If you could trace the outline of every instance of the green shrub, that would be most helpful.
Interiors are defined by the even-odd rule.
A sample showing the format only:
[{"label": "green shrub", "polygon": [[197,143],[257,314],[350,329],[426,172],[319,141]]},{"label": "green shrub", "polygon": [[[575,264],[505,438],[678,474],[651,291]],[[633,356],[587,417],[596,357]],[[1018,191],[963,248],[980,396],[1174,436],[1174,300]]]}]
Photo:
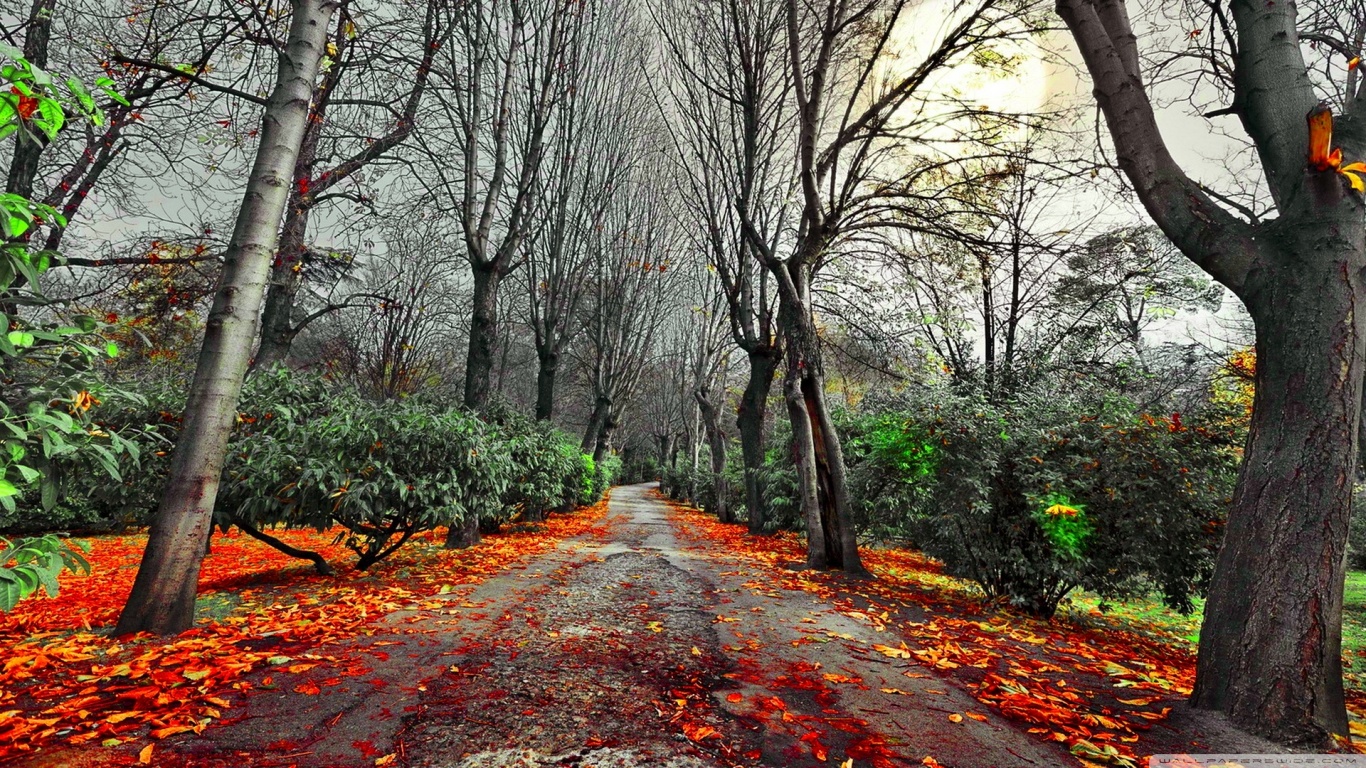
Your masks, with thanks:
[{"label": "green shrub", "polygon": [[999,407],[940,391],[932,404],[915,406],[903,414],[909,435],[929,437],[934,443],[933,471],[926,475],[923,462],[910,462],[888,496],[906,505],[905,529],[926,553],[945,562],[948,572],[975,580],[989,597],[1005,599],[1029,613],[1049,617],[1069,591],[1080,586],[1106,597],[1119,597],[1155,589],[1169,606],[1188,612],[1209,578],[1239,460],[1224,418],[1184,421],[1180,415],[1159,419],[1135,412],[1129,404],[1081,394],[1038,393]]}]

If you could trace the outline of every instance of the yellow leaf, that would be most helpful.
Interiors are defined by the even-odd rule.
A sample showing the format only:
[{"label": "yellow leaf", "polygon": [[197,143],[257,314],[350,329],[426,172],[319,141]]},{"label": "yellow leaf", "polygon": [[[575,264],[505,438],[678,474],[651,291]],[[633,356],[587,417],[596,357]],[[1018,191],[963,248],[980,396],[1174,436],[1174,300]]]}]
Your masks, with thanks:
[{"label": "yellow leaf", "polygon": [[1358,161],[1344,166],[1339,170],[1355,172],[1366,173],[1366,162],[1362,162]]},{"label": "yellow leaf", "polygon": [[881,692],[889,694],[904,695],[908,696],[914,694],[895,688],[880,688]]},{"label": "yellow leaf", "polygon": [[955,723],[960,723],[964,720],[963,715],[956,713],[948,715],[949,721]]},{"label": "yellow leaf", "polygon": [[151,763],[151,758],[154,746],[152,744],[148,744],[139,752],[138,759],[139,764],[148,765]]},{"label": "yellow leaf", "polygon": [[1363,181],[1362,177],[1356,173],[1346,171],[1342,171],[1341,174],[1347,178],[1352,188],[1359,193],[1366,194],[1366,181]]},{"label": "yellow leaf", "polygon": [[375,760],[374,765],[382,767],[391,765],[396,761],[397,755],[394,753],[390,753]]},{"label": "yellow leaf", "polygon": [[694,646],[690,649],[693,656],[701,656],[702,654],[701,650],[698,647]]},{"label": "yellow leaf", "polygon": [[909,659],[911,655],[909,651],[905,648],[897,648],[879,644],[873,644],[872,648],[882,654],[892,658]]},{"label": "yellow leaf", "polygon": [[853,761],[851,757],[840,764],[840,768],[853,768]]}]

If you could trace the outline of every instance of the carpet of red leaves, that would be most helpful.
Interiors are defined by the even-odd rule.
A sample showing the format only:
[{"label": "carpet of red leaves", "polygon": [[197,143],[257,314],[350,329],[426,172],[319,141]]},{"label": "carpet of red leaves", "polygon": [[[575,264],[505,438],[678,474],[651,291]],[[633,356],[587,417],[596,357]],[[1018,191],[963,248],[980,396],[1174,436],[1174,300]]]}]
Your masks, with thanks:
[{"label": "carpet of red leaves", "polygon": [[[294,531],[275,534],[290,544],[320,552],[340,569],[336,577],[317,576],[309,563],[294,560],[242,534],[218,535],[203,565],[200,583],[201,619],[195,628],[168,640],[141,635],[114,638],[109,633],[131,588],[145,542],[145,534],[91,538],[91,576],[64,576],[58,597],[34,596],[0,619],[0,763],[50,743],[115,745],[205,729],[230,707],[227,695],[248,693],[254,685],[244,676],[256,670],[271,669],[261,685],[290,685],[283,679],[323,663],[335,665],[341,674],[363,674],[365,667],[335,656],[302,655],[292,649],[316,649],[375,631],[370,625],[389,613],[456,586],[477,583],[521,560],[549,550],[559,541],[593,529],[605,513],[605,504],[552,519],[534,531],[489,535],[479,547],[461,551],[443,551],[435,533],[415,542],[364,574],[342,564],[352,557],[330,532]],[[301,694],[318,693],[301,684],[294,689]]]},{"label": "carpet of red leaves", "polygon": [[[916,552],[894,549],[862,549],[863,562],[876,578],[863,581],[825,572],[792,569],[805,558],[804,540],[793,534],[753,537],[741,526],[724,524],[694,508],[670,503],[682,531],[695,539],[697,553],[722,558],[754,579],[745,585],[759,595],[777,588],[806,591],[833,603],[843,613],[887,632],[890,640],[872,649],[892,658],[915,660],[928,671],[953,679],[983,703],[1042,739],[1059,742],[1084,761],[1132,767],[1153,750],[1144,748],[1144,733],[1168,717],[1172,707],[1189,696],[1194,681],[1195,655],[1181,644],[1105,625],[1103,616],[1086,626],[1061,618],[1048,622],[1010,612],[984,602],[968,583],[943,575],[941,565]],[[905,619],[906,614],[926,617],[922,620]]]}]

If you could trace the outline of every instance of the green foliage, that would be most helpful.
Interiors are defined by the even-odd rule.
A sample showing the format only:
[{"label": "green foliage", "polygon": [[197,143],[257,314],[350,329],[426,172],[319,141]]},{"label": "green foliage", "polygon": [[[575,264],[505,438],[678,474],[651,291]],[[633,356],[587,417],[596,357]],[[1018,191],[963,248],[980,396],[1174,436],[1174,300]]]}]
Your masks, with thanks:
[{"label": "green foliage", "polygon": [[1078,559],[1083,557],[1085,546],[1093,531],[1093,527],[1083,505],[1077,504],[1061,493],[1048,493],[1036,506],[1034,516],[1059,557]]},{"label": "green foliage", "polygon": [[325,381],[280,369],[254,376],[244,401],[252,406],[238,417],[242,425],[231,442],[216,512],[222,526],[240,521],[259,529],[275,525],[327,529],[336,524],[347,530],[339,539],[358,555],[361,569],[389,556],[414,534],[502,512],[502,499],[514,483],[512,453],[496,427],[462,411],[436,408],[411,399],[377,402],[364,400],[354,389],[330,386]]},{"label": "green foliage", "polygon": [[[30,317],[49,304],[39,289],[41,276],[59,256],[51,251],[31,249],[29,241],[37,226],[47,223],[65,227],[66,219],[51,206],[6,193],[0,195],[0,377],[5,386],[0,394],[0,516],[17,517],[21,499],[29,506],[35,491],[42,510],[52,510],[58,503],[58,478],[63,465],[87,475],[106,474],[120,481],[122,458],[137,459],[137,445],[117,435],[94,427],[90,414],[105,392],[93,370],[100,361],[117,356],[118,348],[98,335],[99,321],[81,315],[54,322],[36,322]],[[0,45],[0,87],[0,139],[12,136],[21,141],[53,141],[66,123],[68,112],[98,124],[103,117],[80,82],[70,79],[60,88],[51,75],[25,60],[17,49]],[[56,592],[56,576],[64,568],[86,567],[84,561],[53,535],[5,543],[0,558],[0,606],[7,610],[42,585],[50,594]]]},{"label": "green foliage", "polygon": [[91,572],[83,553],[89,549],[79,542],[75,548],[68,541],[48,533],[43,536],[18,539],[12,542],[0,537],[0,611],[11,611],[19,601],[29,596],[41,586],[49,596],[56,596],[59,588],[57,577],[63,570]]},{"label": "green foliage", "polygon": [[[1208,579],[1235,476],[1238,453],[1219,413],[1184,422],[1181,417],[1155,418],[1136,412],[1130,404],[1085,391],[1031,393],[1005,405],[992,405],[941,390],[931,398],[906,405],[901,417],[939,444],[932,476],[896,477],[886,495],[905,510],[900,525],[927,554],[944,561],[949,572],[975,580],[990,597],[1004,599],[1033,614],[1049,617],[1069,591],[1080,586],[1110,599],[1155,589],[1168,605],[1187,612]],[[863,461],[855,469],[862,476],[886,471],[876,461]]]}]

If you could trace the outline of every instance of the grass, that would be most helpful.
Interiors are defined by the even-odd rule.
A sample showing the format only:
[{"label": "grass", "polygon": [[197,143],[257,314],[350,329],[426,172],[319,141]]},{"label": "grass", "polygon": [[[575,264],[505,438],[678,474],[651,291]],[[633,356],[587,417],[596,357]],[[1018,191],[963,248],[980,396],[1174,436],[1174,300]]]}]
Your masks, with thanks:
[{"label": "grass", "polygon": [[[1187,643],[1193,646],[1198,643],[1204,602],[1201,598],[1195,601],[1195,611],[1187,617],[1163,605],[1158,599],[1143,598],[1105,603],[1105,611],[1100,610],[1103,603],[1094,593],[1077,592],[1059,609],[1059,614],[1080,622],[1109,625],[1139,633]],[[1348,571],[1345,584],[1343,618],[1343,654],[1348,687],[1366,689],[1366,571]]]}]

